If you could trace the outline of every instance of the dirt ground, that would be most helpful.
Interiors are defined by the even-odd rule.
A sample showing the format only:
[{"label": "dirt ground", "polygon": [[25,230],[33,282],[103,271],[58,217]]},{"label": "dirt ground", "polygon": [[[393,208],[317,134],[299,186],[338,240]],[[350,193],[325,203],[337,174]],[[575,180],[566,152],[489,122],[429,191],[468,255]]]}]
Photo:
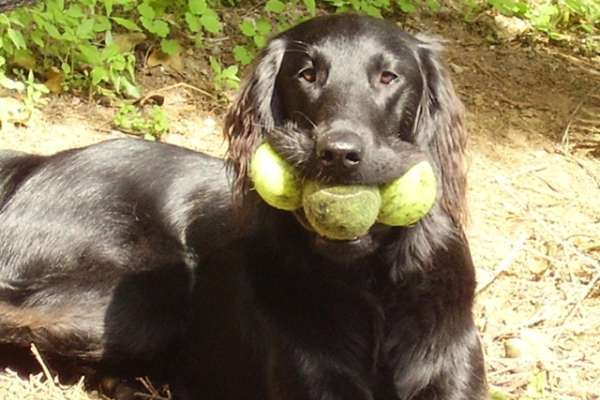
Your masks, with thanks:
[{"label": "dirt ground", "polygon": [[[432,32],[448,39],[446,59],[459,93],[467,108],[467,122],[470,133],[470,222],[468,233],[478,272],[479,284],[476,315],[484,342],[491,388],[515,399],[600,399],[600,57],[593,59],[578,58],[565,49],[521,44],[517,42],[492,44],[484,38],[487,33],[480,25],[466,26],[459,22],[439,19],[435,21],[422,20],[405,23],[406,30]],[[123,135],[110,124],[117,108],[103,106],[65,95],[49,98],[49,104],[33,114],[24,128],[5,123],[0,133],[0,147],[46,154]],[[188,87],[171,85],[183,80],[181,76],[155,67],[140,79],[146,88],[161,89],[166,101],[164,107],[172,122],[172,133],[164,137],[165,141],[221,155],[224,148],[219,132],[222,114],[211,99]],[[195,55],[188,54],[184,81],[193,86],[206,88],[206,71],[194,63]]]}]

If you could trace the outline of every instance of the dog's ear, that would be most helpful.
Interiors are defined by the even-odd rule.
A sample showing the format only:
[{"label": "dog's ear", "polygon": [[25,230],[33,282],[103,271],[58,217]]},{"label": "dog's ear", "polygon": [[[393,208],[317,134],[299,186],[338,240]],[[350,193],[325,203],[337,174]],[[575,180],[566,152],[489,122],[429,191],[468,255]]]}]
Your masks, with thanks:
[{"label": "dog's ear", "polygon": [[447,71],[440,60],[442,46],[439,40],[423,36],[416,36],[420,42],[418,46],[418,55],[425,87],[415,131],[417,143],[421,146],[428,149],[440,176],[442,189],[441,206],[456,223],[461,224],[466,223],[466,176],[465,155],[467,135],[464,125],[464,107],[455,92]]},{"label": "dog's ear", "polygon": [[278,38],[272,40],[257,58],[251,72],[242,85],[240,92],[225,116],[224,133],[228,146],[226,157],[227,166],[233,172],[234,180],[234,195],[236,200],[241,200],[249,188],[248,167],[251,156],[266,132],[273,129],[275,122],[276,97],[274,92],[276,78],[285,52],[286,44],[284,39]]}]

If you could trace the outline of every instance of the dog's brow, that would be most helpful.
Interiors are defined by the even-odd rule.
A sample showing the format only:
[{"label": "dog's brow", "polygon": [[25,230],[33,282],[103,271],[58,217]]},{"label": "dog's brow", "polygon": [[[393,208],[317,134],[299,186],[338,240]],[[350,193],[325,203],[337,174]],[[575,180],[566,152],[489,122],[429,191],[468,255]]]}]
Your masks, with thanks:
[{"label": "dog's brow", "polygon": [[286,53],[290,52],[298,52],[300,53],[309,55],[309,51],[310,47],[307,43],[299,40],[294,40],[290,42],[289,46],[286,50],[285,49]]}]

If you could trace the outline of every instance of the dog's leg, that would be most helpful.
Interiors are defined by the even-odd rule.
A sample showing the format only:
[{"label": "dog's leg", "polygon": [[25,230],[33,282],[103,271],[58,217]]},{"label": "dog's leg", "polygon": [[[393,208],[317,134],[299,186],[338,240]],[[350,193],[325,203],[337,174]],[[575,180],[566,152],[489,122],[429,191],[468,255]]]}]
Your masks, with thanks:
[{"label": "dog's leg", "polygon": [[71,270],[72,277],[67,274],[54,275],[49,274],[36,280],[17,282],[0,277],[0,342],[11,343],[27,346],[34,342],[40,349],[65,356],[91,360],[150,359],[167,350],[169,345],[179,336],[187,312],[191,273],[186,265],[177,264],[133,273],[129,272],[117,273],[108,266],[91,276],[84,277]]},{"label": "dog's leg", "polygon": [[352,399],[357,400],[373,400],[373,395],[368,385],[355,373],[339,363],[323,354],[311,357],[310,353],[305,350],[291,348],[274,355],[271,366],[271,370],[268,375],[270,381],[268,385],[271,399],[299,400],[319,400],[323,399],[340,400]]}]

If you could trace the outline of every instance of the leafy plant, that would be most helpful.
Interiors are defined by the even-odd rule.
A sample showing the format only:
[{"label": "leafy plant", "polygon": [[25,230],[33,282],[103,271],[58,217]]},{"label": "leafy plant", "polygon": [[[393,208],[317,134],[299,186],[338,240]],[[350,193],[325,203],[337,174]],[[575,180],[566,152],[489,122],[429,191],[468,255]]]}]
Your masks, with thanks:
[{"label": "leafy plant", "polygon": [[155,40],[159,42],[161,51],[169,55],[177,54],[181,49],[179,39],[173,36],[172,26],[184,25],[199,43],[204,34],[215,34],[221,32],[222,24],[215,10],[204,0],[178,0],[173,2],[162,0],[145,0],[141,2],[134,0],[74,0],[66,4],[64,0],[48,0],[33,8],[0,15],[0,68],[6,69],[8,65],[26,70],[32,70],[42,75],[52,66],[58,67],[64,76],[64,85],[69,88],[85,88],[92,94],[97,93],[108,95],[114,94],[135,97],[140,95],[135,83],[133,46],[125,49],[112,39],[124,32],[141,34],[150,41]]},{"label": "leafy plant", "polygon": [[219,60],[212,56],[209,59],[211,68],[213,72],[213,83],[216,89],[220,91],[227,89],[237,89],[239,86],[240,80],[238,76],[238,65],[233,65],[223,68]]},{"label": "leafy plant", "polygon": [[112,122],[119,128],[130,133],[143,135],[146,140],[154,140],[159,138],[170,130],[170,122],[164,110],[157,106],[153,106],[148,113],[144,113],[134,105],[128,104],[124,104],[119,109]]},{"label": "leafy plant", "polygon": [[547,371],[539,370],[534,373],[529,382],[527,386],[526,392],[524,396],[522,396],[522,400],[550,400],[551,397],[546,393],[548,385],[547,380]]},{"label": "leafy plant", "polygon": [[[59,88],[111,96],[139,97],[140,93],[135,81],[135,47],[144,41],[147,48],[159,50],[168,57],[176,55],[191,44],[204,49],[212,74],[212,84],[217,91],[236,88],[239,83],[238,74],[242,67],[249,64],[272,35],[322,10],[335,12],[350,11],[377,16],[399,14],[413,14],[423,11],[440,12],[441,0],[302,0],[251,2],[252,7],[262,4],[261,12],[254,8],[233,24],[223,20],[219,13],[229,7],[242,7],[247,3],[240,0],[70,0],[47,0],[32,8],[16,10],[8,14],[0,14],[0,76],[17,72],[24,80],[30,70],[37,76],[48,80],[49,71],[59,71]],[[471,21],[486,10],[526,20],[539,33],[556,40],[562,40],[577,32],[582,48],[591,53],[600,51],[598,40],[598,28],[600,24],[600,2],[591,0],[463,0],[464,20]],[[231,36],[237,41],[229,47]]]},{"label": "leafy plant", "polygon": [[[339,11],[343,12],[348,11],[352,11],[362,13],[373,16],[381,17],[383,11],[389,11],[391,7],[391,3],[390,0],[325,0],[325,3],[328,3],[334,7]],[[409,3],[411,0],[399,0],[405,3]]]},{"label": "leafy plant", "polygon": [[42,97],[50,92],[44,84],[37,83],[31,70],[30,70],[27,77],[24,81],[25,85],[25,92],[24,103],[27,110],[32,111],[35,106],[40,104],[44,104],[46,100]]},{"label": "leafy plant", "polygon": [[233,53],[234,59],[242,65],[246,65],[250,63],[256,53],[256,50],[265,46],[267,41],[268,36],[272,31],[273,28],[270,21],[265,18],[253,19],[247,18],[240,23],[239,28],[243,36],[247,38],[248,42],[246,45],[236,45],[233,49]]}]

